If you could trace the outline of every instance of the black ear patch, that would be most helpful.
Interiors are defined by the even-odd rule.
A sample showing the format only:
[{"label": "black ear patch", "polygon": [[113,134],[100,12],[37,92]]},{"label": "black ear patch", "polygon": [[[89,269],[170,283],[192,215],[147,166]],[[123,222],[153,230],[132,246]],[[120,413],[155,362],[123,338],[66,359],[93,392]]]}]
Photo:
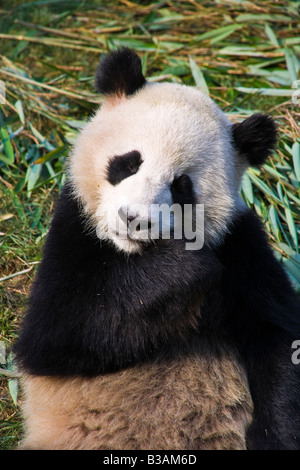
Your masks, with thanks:
[{"label": "black ear patch", "polygon": [[263,164],[274,149],[276,144],[277,131],[275,122],[271,116],[258,113],[246,119],[240,123],[233,124],[232,128],[234,144],[242,156],[246,158],[250,166],[259,166]]},{"label": "black ear patch", "polygon": [[142,68],[141,61],[137,54],[128,48],[124,47],[113,51],[103,58],[97,67],[95,81],[97,91],[105,95],[120,95],[124,94],[128,96],[133,94],[145,85],[146,80],[142,73]]}]

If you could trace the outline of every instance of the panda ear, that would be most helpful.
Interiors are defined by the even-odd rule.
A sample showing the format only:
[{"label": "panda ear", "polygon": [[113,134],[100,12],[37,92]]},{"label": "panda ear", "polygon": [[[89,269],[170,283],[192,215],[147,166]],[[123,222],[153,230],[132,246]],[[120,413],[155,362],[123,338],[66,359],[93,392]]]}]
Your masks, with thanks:
[{"label": "panda ear", "polygon": [[275,122],[271,116],[257,113],[240,123],[233,124],[232,129],[234,145],[239,152],[241,156],[245,158],[250,166],[259,166],[263,164],[274,149],[276,144],[277,130]]},{"label": "panda ear", "polygon": [[97,67],[95,81],[97,91],[105,95],[115,95],[119,96],[124,95],[128,96],[133,94],[145,85],[146,80],[142,73],[142,68],[141,61],[137,54],[125,46],[121,48],[113,51],[103,58]]}]

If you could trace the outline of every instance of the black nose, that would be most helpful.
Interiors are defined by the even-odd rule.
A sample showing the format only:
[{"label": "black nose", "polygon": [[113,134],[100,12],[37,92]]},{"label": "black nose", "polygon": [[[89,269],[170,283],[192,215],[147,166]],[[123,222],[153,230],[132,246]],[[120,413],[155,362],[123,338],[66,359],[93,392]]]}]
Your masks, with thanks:
[{"label": "black nose", "polygon": [[[138,232],[142,230],[150,230],[151,228],[151,220],[149,219],[142,219],[137,215],[136,217],[132,216],[128,216],[127,219],[127,227]],[[136,222],[134,224],[130,226],[130,225],[132,222]]]},{"label": "black nose", "polygon": [[131,215],[127,215],[127,227],[129,227],[130,223],[134,221],[137,217],[137,216],[135,217]]},{"label": "black nose", "polygon": [[135,215],[135,216],[127,214],[129,213],[121,207],[118,212],[118,214],[122,221],[127,224],[127,227],[129,227],[130,223],[134,221],[138,216],[138,214]]},{"label": "black nose", "polygon": [[[144,230],[146,229],[150,230],[151,228],[151,220],[149,219],[141,219],[139,215],[140,214],[131,215],[129,214],[121,207],[118,212],[118,214],[122,221],[127,224],[128,229],[129,227],[136,231]],[[130,224],[135,221],[137,222],[134,225],[130,227]]]}]

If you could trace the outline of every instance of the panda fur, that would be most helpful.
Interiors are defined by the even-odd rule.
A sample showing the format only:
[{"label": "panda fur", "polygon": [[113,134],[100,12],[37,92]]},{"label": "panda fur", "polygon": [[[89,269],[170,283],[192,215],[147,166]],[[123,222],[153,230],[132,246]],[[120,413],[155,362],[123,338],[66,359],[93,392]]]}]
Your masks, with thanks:
[{"label": "panda fur", "polygon": [[[60,196],[45,244],[43,256],[31,293],[28,307],[15,348],[24,391],[25,436],[19,446],[23,449],[300,449],[300,370],[291,360],[291,344],[300,335],[300,308],[298,298],[270,248],[261,221],[240,201],[239,190],[242,176],[248,165],[261,166],[276,144],[276,127],[271,117],[256,113],[241,123],[232,124],[211,99],[194,88],[171,83],[148,83],[142,73],[140,59],[133,51],[123,48],[109,54],[101,61],[96,74],[96,87],[104,96],[104,102],[82,131],[73,150],[68,167],[68,180]],[[135,201],[147,206],[153,203],[203,203],[205,208],[205,244],[201,250],[185,250],[185,239],[145,241],[120,238],[110,231],[109,218],[118,218],[120,207],[133,208]],[[101,210],[109,204],[110,212]]]}]

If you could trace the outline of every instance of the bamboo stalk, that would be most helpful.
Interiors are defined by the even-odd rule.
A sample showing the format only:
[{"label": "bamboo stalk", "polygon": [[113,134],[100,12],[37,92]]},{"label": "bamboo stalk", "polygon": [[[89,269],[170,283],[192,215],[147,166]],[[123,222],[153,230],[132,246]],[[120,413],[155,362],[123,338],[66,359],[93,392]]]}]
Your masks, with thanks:
[{"label": "bamboo stalk", "polygon": [[21,25],[41,31],[58,35],[67,38],[69,38],[81,41],[93,43],[93,44],[98,45],[99,43],[96,39],[90,38],[85,38],[76,34],[68,32],[58,29],[42,26],[32,23],[16,19],[15,18],[14,22]]},{"label": "bamboo stalk", "polygon": [[8,370],[6,369],[0,368],[0,375],[7,376],[5,377],[12,378],[19,378],[20,376],[21,375],[17,372],[12,370]]},{"label": "bamboo stalk", "polygon": [[0,282],[4,282],[5,281],[21,275],[29,272],[33,269],[33,266],[30,267],[30,268],[20,271],[16,273],[14,273],[10,275],[0,278]]},{"label": "bamboo stalk", "polygon": [[[59,39],[47,38],[36,38],[22,35],[8,34],[0,33],[0,38],[5,39],[11,40],[26,41],[45,45],[54,46],[79,50],[82,50],[98,54],[103,51],[95,47],[90,47],[78,44],[68,41],[63,41]],[[100,47],[100,42],[99,45]]]},{"label": "bamboo stalk", "polygon": [[73,98],[86,100],[92,103],[99,103],[99,98],[97,99],[96,100],[94,95],[80,95],[76,93],[65,90],[62,90],[56,87],[51,86],[19,75],[0,69],[0,73],[15,79],[18,80],[22,81],[31,85],[43,88],[49,90],[58,94],[60,94]]}]

